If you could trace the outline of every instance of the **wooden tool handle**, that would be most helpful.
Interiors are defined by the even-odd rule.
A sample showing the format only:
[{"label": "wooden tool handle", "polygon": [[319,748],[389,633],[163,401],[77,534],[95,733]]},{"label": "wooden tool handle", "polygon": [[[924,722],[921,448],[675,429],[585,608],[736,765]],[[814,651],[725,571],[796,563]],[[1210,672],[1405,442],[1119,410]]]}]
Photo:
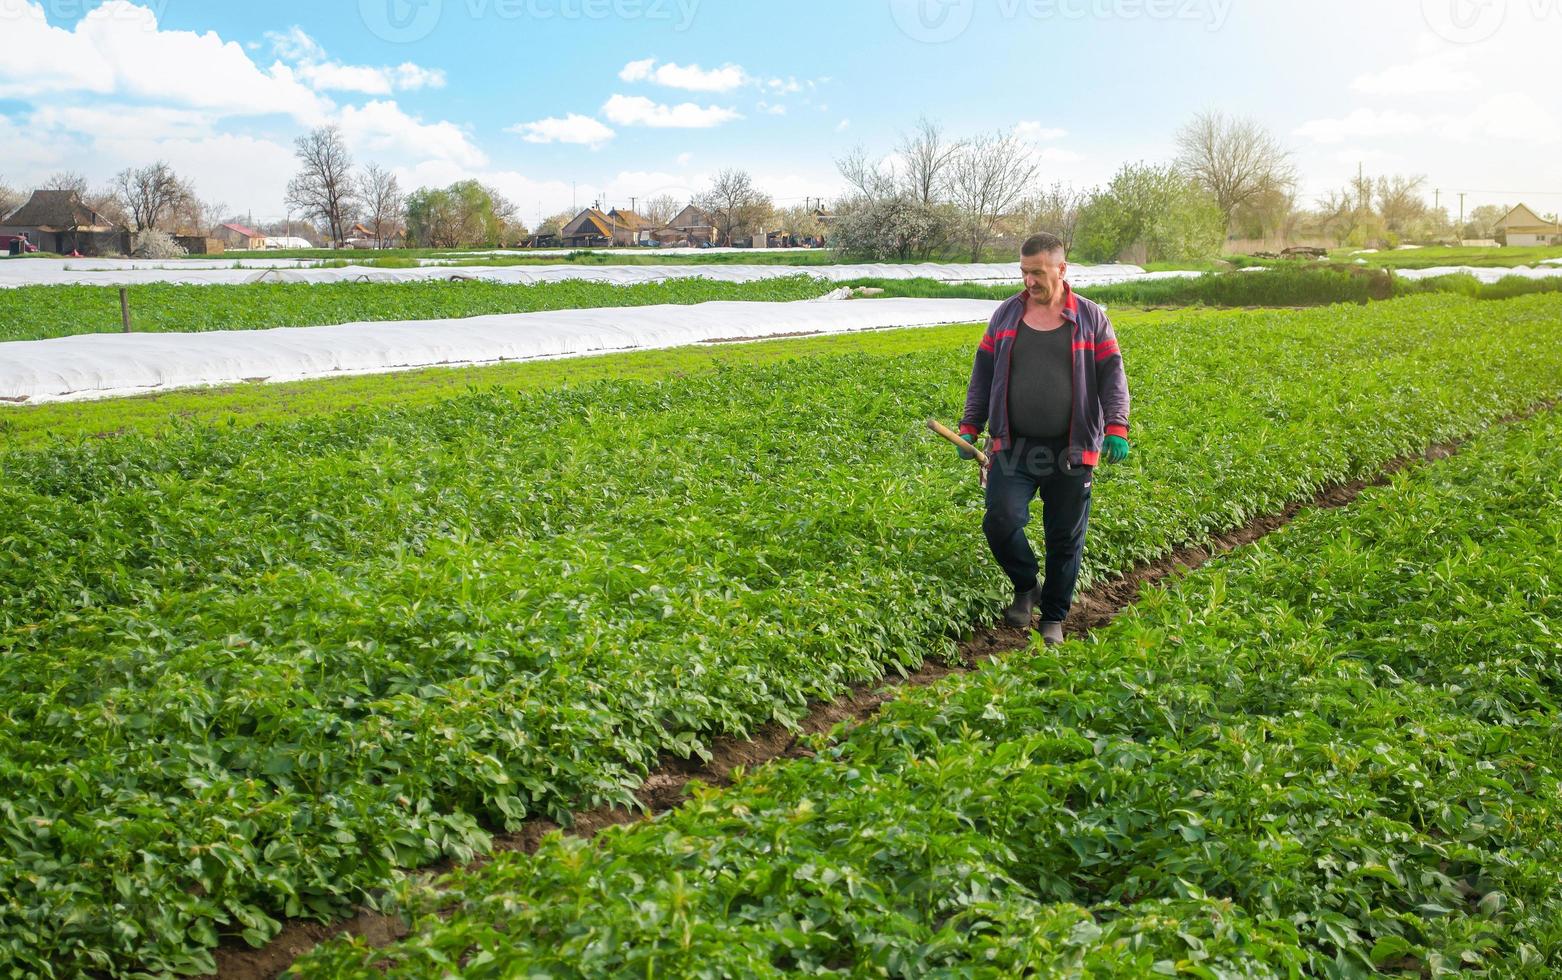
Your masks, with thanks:
[{"label": "wooden tool handle", "polygon": [[974,453],[977,460],[983,466],[988,465],[988,457],[985,452],[963,439],[959,435],[937,420],[931,418],[927,420],[927,425],[930,430],[950,441],[960,448]]}]

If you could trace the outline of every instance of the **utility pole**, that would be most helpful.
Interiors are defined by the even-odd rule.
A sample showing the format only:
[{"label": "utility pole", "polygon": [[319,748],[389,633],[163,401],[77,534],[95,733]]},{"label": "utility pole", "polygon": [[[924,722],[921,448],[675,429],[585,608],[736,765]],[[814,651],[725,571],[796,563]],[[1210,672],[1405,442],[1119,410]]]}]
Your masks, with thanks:
[{"label": "utility pole", "polygon": [[631,206],[630,210],[632,213],[636,213],[637,201],[637,197],[631,195]]},{"label": "utility pole", "polygon": [[1460,215],[1459,220],[1458,237],[1462,245],[1462,238],[1464,226],[1464,206],[1465,192],[1459,192],[1460,205],[1459,208]]}]

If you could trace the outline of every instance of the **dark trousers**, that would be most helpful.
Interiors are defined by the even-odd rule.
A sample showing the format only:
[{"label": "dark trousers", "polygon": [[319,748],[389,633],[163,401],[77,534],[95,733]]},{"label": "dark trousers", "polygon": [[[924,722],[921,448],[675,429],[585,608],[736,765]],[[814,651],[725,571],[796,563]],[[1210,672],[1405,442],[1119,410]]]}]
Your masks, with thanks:
[{"label": "dark trousers", "polygon": [[1030,501],[1039,495],[1042,505],[1045,569],[1039,606],[1042,622],[1063,622],[1071,606],[1082,558],[1089,515],[1093,467],[1066,465],[1066,439],[1052,440],[1017,440],[1012,448],[995,454],[988,474],[983,528],[991,551],[1018,591],[1034,588],[1041,570],[1024,530],[1030,518]]}]

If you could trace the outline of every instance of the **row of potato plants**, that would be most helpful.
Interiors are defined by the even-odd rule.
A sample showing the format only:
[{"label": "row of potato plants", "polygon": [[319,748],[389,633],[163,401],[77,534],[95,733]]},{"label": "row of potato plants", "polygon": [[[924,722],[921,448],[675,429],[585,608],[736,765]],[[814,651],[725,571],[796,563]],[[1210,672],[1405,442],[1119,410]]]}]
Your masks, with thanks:
[{"label": "row of potato plants", "polygon": [[[479,280],[458,281],[299,283],[264,282],[238,285],[144,284],[127,290],[135,332],[194,332],[261,329],[393,320],[419,320],[570,309],[700,303],[711,301],[794,301],[818,298],[836,287],[826,280],[800,273],[795,276],[745,283],[722,282],[697,276],[625,286],[602,282],[574,281],[529,284],[505,284]],[[34,340],[89,333],[117,332],[122,329],[119,289],[110,286],[56,285],[0,289],[0,341]]]},{"label": "row of potato plants", "polygon": [[[981,544],[975,472],[929,441],[918,420],[959,405],[976,331],[966,343],[886,356],[821,357],[653,383],[602,383],[541,392],[479,392],[420,409],[347,412],[245,430],[193,426],[157,439],[130,437],[0,454],[0,883],[0,950],[8,967],[39,973],[206,970],[223,935],[264,943],[284,916],[329,917],[372,898],[404,868],[483,852],[494,830],[605,803],[623,803],[663,754],[700,755],[709,739],[801,717],[810,702],[950,651],[972,621],[994,615],[1005,591]],[[1443,298],[1291,315],[1223,315],[1122,332],[1138,408],[1133,462],[1099,476],[1087,581],[1238,523],[1557,393],[1562,366],[1558,304],[1539,297],[1493,305]]]},{"label": "row of potato plants", "polygon": [[340,941],[300,961],[299,977],[540,976],[773,976],[835,972],[867,976],[1182,976],[1547,975],[1562,967],[1562,780],[1562,651],[1556,557],[1562,550],[1562,417],[1551,413],[1485,434],[1456,456],[1404,472],[1340,510],[1306,512],[1283,530],[1149,593],[1110,628],[1052,651],[1041,647],[903,696],[859,729],[813,741],[814,757],[768,765],[647,824],[605,832],[590,842],[553,835],[536,855],[504,854],[483,867],[399,892],[411,935],[386,950]]}]

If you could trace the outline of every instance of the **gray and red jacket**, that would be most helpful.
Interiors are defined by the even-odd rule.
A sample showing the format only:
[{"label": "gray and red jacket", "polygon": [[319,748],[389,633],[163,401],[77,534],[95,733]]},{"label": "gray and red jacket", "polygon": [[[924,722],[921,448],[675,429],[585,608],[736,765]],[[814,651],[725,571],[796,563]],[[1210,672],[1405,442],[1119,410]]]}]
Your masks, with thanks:
[{"label": "gray and red jacket", "polygon": [[[1078,297],[1065,282],[1063,316],[1072,327],[1073,397],[1068,439],[1069,461],[1075,465],[1096,465],[1104,436],[1111,435],[1127,438],[1130,399],[1122,357],[1111,325],[1102,307],[1087,299]],[[992,436],[988,450],[996,453],[1013,445],[1008,418],[1008,393],[1012,349],[1026,309],[1027,294],[1023,291],[1000,305],[993,315],[976,352],[959,433],[977,435],[986,424]]]}]

